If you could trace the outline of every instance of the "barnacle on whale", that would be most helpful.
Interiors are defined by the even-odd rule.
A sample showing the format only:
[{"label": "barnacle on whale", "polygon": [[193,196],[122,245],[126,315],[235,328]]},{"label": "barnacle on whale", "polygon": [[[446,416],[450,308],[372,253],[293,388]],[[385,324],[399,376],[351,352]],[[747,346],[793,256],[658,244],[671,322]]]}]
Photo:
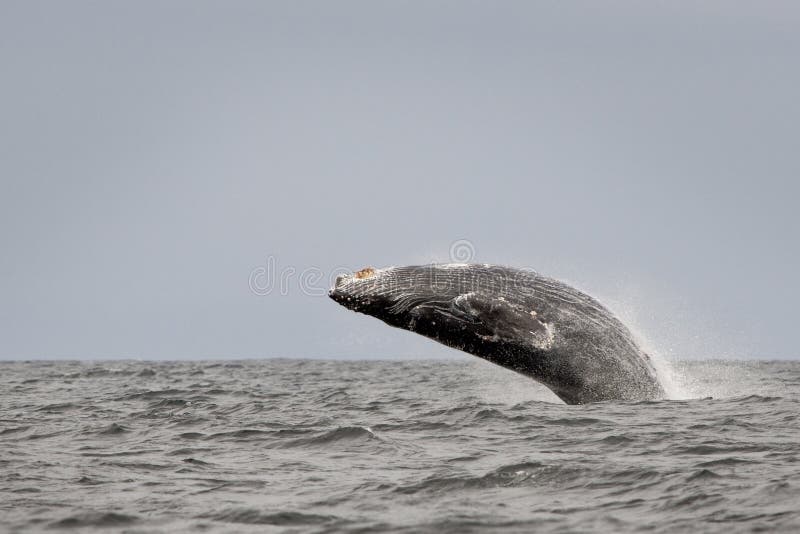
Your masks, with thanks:
[{"label": "barnacle on whale", "polygon": [[355,273],[354,277],[357,279],[365,279],[370,277],[374,275],[375,273],[375,269],[371,267],[366,267],[362,269]]}]

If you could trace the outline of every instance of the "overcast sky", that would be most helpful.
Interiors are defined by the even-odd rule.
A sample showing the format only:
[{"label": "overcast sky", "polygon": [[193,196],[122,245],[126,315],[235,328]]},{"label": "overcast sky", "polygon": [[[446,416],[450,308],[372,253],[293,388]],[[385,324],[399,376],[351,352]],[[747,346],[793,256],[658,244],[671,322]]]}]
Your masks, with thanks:
[{"label": "overcast sky", "polygon": [[[333,269],[448,261],[453,243],[466,239],[476,261],[529,267],[573,283],[609,304],[637,331],[648,347],[670,357],[798,358],[800,119],[800,5],[796,2],[469,2],[21,1],[1,0],[0,5],[0,359],[40,358],[451,357],[458,353],[348,311],[322,295]],[[294,273],[270,291],[269,276]]]}]

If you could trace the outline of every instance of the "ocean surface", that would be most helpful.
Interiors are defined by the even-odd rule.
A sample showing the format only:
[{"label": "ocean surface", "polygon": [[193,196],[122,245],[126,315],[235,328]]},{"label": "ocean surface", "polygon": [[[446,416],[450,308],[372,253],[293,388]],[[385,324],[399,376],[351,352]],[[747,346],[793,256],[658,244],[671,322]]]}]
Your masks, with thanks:
[{"label": "ocean surface", "polygon": [[800,532],[800,362],[673,362],[662,370],[672,400],[635,403],[606,402],[580,406],[565,406],[547,390],[528,379],[476,359],[465,361],[344,361],[276,360],[231,362],[0,362],[0,531],[255,532],[433,531],[438,532]]}]

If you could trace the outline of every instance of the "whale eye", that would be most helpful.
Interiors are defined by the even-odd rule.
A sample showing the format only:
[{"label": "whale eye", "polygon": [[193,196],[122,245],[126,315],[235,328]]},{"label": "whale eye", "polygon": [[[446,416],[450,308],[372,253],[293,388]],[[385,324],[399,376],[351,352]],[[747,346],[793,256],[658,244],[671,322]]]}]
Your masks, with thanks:
[{"label": "whale eye", "polygon": [[371,267],[366,267],[362,269],[355,273],[354,277],[357,279],[365,279],[370,277],[374,275],[375,273],[375,269]]}]

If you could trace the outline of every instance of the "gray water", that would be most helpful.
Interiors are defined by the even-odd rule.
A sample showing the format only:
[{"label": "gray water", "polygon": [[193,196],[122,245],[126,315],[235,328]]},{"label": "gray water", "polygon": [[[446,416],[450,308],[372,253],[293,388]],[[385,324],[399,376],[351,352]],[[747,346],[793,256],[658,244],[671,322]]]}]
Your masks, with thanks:
[{"label": "gray water", "polygon": [[568,407],[532,381],[475,359],[467,362],[364,362],[275,360],[228,363],[198,362],[161,363],[135,362],[0,363],[0,531],[77,530],[245,532],[286,531],[521,531],[624,531],[689,532],[798,531],[800,527],[800,362],[677,362],[664,373],[674,400],[636,403],[610,402]]}]

